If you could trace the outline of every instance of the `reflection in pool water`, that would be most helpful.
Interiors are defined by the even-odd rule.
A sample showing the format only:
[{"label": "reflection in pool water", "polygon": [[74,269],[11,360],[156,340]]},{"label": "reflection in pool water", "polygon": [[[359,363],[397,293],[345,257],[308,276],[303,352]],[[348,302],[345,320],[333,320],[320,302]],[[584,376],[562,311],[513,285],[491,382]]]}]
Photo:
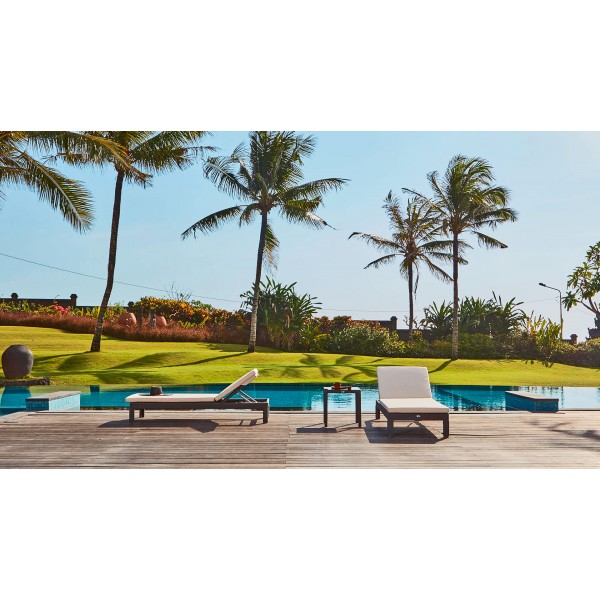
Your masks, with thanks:
[{"label": "reflection in pool water", "polygon": [[[559,398],[559,409],[600,409],[600,388],[580,387],[500,386],[475,386],[433,385],[432,389],[435,399],[450,407],[451,411],[499,411],[510,410],[511,406],[506,404],[505,391],[510,390],[528,391]],[[81,409],[126,408],[125,397],[134,393],[147,392],[150,386],[75,386],[18,387],[1,389],[0,404],[0,415],[25,409],[25,399],[33,395],[55,391],[78,390],[81,394]],[[322,385],[314,384],[254,384],[245,389],[251,396],[269,398],[272,410],[306,410],[323,411]],[[227,384],[210,384],[191,386],[163,386],[164,393],[186,392],[219,393]],[[378,393],[376,384],[354,384],[362,389],[363,412],[373,412]],[[353,411],[353,395],[336,394],[329,397],[329,411]]]}]

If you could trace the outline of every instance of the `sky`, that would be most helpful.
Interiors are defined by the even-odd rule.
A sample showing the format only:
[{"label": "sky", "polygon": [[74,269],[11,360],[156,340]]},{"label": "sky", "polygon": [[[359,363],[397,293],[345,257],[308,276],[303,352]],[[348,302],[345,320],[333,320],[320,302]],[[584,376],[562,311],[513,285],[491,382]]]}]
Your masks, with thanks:
[{"label": "sky", "polygon": [[[498,183],[511,189],[511,205],[518,213],[518,222],[500,225],[492,235],[507,244],[507,250],[488,250],[475,244],[460,272],[460,295],[490,298],[493,291],[505,301],[515,296],[524,310],[559,320],[558,294],[538,286],[539,281],[565,291],[568,274],[582,262],[587,248],[598,241],[598,192],[600,185],[600,133],[449,132],[320,132],[314,132],[318,146],[303,168],[306,180],[328,177],[348,178],[349,182],[341,191],[329,193],[319,214],[335,228],[316,231],[284,222],[275,214],[272,225],[280,240],[279,267],[269,275],[281,283],[297,282],[297,291],[318,297],[325,316],[344,314],[366,319],[386,319],[395,314],[401,326],[408,310],[407,284],[395,265],[365,270],[364,266],[378,256],[377,251],[348,236],[356,230],[387,236],[389,231],[382,205],[388,190],[401,195],[403,186],[428,194],[427,172],[443,171],[453,155],[481,156],[490,162]],[[240,294],[252,287],[260,222],[239,228],[235,222],[225,224],[219,231],[183,241],[179,235],[201,217],[236,203],[203,177],[200,163],[185,170],[156,177],[151,188],[128,185],[124,187],[116,272],[118,281],[156,288],[163,293],[115,284],[111,301],[125,303],[145,295],[164,295],[171,288],[191,294],[217,307],[234,310],[240,307]],[[0,214],[0,253],[105,278],[115,175],[111,170],[73,169],[62,166],[63,172],[83,181],[94,196],[96,218],[92,230],[83,235],[75,232],[57,213],[27,190],[8,188]],[[16,292],[21,297],[66,297],[75,292],[81,305],[99,305],[105,282],[38,266],[0,256],[0,298]],[[452,298],[452,288],[423,271],[415,300],[418,319],[424,306]],[[564,313],[564,337],[574,333],[584,340],[594,316],[582,306]],[[218,147],[223,155],[247,139],[247,132],[213,132],[205,143]]]}]

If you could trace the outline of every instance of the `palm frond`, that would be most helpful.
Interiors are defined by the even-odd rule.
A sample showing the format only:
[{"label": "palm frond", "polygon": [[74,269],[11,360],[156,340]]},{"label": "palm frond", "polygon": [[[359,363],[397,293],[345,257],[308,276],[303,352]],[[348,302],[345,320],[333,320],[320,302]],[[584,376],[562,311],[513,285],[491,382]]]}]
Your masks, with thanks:
[{"label": "palm frond", "polygon": [[157,173],[185,168],[193,163],[199,156],[203,156],[206,152],[216,150],[211,146],[201,146],[197,145],[208,133],[203,131],[158,131],[129,150],[132,161],[142,169],[151,173]]},{"label": "palm frond", "polygon": [[234,171],[237,161],[236,157],[209,157],[204,164],[204,174],[219,190],[234,198],[251,198],[253,196],[249,189],[241,182]]},{"label": "palm frond", "polygon": [[209,215],[198,221],[187,229],[181,234],[182,239],[185,239],[191,235],[195,238],[198,233],[208,233],[218,228],[223,224],[238,217],[244,208],[243,206],[234,206],[216,212]]},{"label": "palm frond", "polygon": [[269,222],[267,222],[265,237],[265,250],[264,259],[267,267],[272,270],[276,270],[277,266],[279,254],[278,255],[279,242]]},{"label": "palm frond", "polygon": [[365,269],[373,267],[378,268],[381,266],[389,264],[393,262],[397,259],[400,255],[396,253],[380,257],[369,263],[364,267]]},{"label": "palm frond", "polygon": [[314,198],[310,200],[289,200],[282,204],[278,205],[281,215],[289,221],[293,223],[301,224],[313,227],[318,229],[326,226],[331,227],[326,221],[313,212],[316,208],[322,204],[321,198]]},{"label": "palm frond", "polygon": [[323,179],[307,182],[301,184],[284,190],[278,197],[278,202],[282,204],[291,201],[310,199],[321,196],[329,191],[338,191],[350,180],[341,178],[326,178]]},{"label": "palm frond", "polygon": [[497,248],[504,249],[508,247],[507,245],[494,238],[493,238],[478,231],[473,231],[474,235],[477,237],[479,244],[488,248]]},{"label": "palm frond", "polygon": [[368,244],[380,250],[395,250],[397,256],[402,250],[401,245],[394,241],[372,234],[360,232],[353,232],[348,239],[355,237],[364,241]]},{"label": "palm frond", "polygon": [[90,228],[93,220],[93,212],[91,196],[81,183],[66,177],[56,170],[38,161],[25,152],[21,152],[19,159],[23,167],[16,180],[21,182],[30,189],[36,192],[41,199],[49,203],[54,210],[58,210],[69,223],[78,231],[84,231]]}]

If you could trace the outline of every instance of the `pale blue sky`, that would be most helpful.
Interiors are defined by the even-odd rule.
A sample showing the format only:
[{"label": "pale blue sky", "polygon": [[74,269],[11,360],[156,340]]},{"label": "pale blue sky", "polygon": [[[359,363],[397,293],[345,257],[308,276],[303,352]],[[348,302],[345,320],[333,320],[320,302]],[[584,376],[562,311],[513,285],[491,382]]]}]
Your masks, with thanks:
[{"label": "pale blue sky", "polygon": [[[363,267],[378,255],[359,241],[346,239],[355,230],[387,235],[387,225],[381,204],[389,189],[400,194],[402,186],[428,193],[426,174],[433,170],[442,171],[455,153],[485,157],[493,166],[498,182],[512,190],[511,206],[519,212],[519,221],[499,227],[494,234],[509,246],[506,250],[486,250],[477,246],[468,254],[469,265],[461,269],[460,294],[490,297],[492,292],[526,301],[523,308],[558,320],[558,303],[552,291],[538,287],[539,281],[565,289],[567,274],[581,261],[588,246],[598,241],[598,192],[600,185],[600,133],[451,133],[314,132],[318,140],[317,148],[304,167],[307,179],[333,176],[351,179],[342,191],[328,195],[321,215],[337,229],[316,231],[284,223],[276,215],[272,224],[281,241],[279,268],[274,277],[283,283],[298,282],[298,290],[318,297],[327,315],[350,314],[357,318],[387,318],[394,313],[401,321],[408,308],[406,285],[395,266],[363,271]],[[199,218],[234,203],[203,178],[200,164],[189,169],[157,178],[152,188],[124,187],[116,279],[163,289],[174,285],[181,290],[203,296],[230,299],[234,302],[208,300],[217,307],[238,309],[240,293],[248,289],[253,278],[259,222],[241,229],[233,222],[212,235],[181,241],[180,233]],[[92,232],[78,235],[31,192],[9,189],[0,216],[4,234],[0,242],[0,252],[104,277],[115,175],[108,169],[100,173],[89,170],[69,171],[91,188],[96,200],[96,220]],[[103,282],[22,263],[0,256],[0,296],[16,292],[23,297],[64,297],[77,292],[80,304],[99,304]],[[423,272],[417,296],[418,317],[426,304],[451,298],[451,287]],[[565,313],[565,335],[575,333],[584,338],[593,316],[582,308]],[[208,142],[226,154],[247,137],[247,132],[218,132]],[[148,292],[115,284],[112,300],[123,302],[136,299]]]}]

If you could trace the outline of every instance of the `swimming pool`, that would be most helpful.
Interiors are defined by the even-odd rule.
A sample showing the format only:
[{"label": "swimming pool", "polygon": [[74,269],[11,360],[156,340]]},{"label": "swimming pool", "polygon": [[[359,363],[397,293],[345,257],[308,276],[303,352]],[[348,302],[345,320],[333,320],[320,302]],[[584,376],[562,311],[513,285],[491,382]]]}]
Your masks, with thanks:
[{"label": "swimming pool", "polygon": [[[600,409],[600,388],[582,387],[497,386],[431,385],[434,398],[449,407],[451,411],[502,411],[514,409],[506,401],[505,392],[511,390],[527,391],[559,398],[559,409]],[[81,392],[81,409],[94,409],[127,408],[125,397],[133,393],[148,392],[149,385],[132,386],[50,386],[25,388],[21,387],[0,389],[0,415],[25,409],[25,399],[35,394],[41,394],[54,391],[77,390]],[[323,386],[318,384],[256,384],[245,387],[248,393],[255,397],[269,398],[272,410],[323,411],[322,392]],[[211,384],[188,386],[163,386],[164,393],[183,393],[188,392],[219,393],[227,384]],[[362,389],[362,404],[364,412],[373,412],[378,393],[376,384],[354,384]],[[353,395],[336,394],[329,397],[329,411],[353,411]]]}]

